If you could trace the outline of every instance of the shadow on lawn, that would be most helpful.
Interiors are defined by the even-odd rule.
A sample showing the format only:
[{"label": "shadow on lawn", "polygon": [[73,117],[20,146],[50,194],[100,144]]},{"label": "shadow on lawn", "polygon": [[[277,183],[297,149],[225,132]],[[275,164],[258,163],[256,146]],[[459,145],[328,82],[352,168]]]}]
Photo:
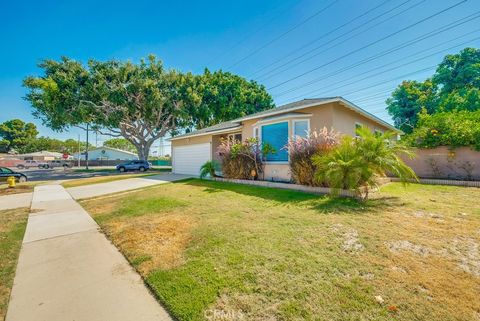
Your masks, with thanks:
[{"label": "shadow on lawn", "polygon": [[397,197],[381,197],[362,202],[353,198],[335,197],[327,195],[321,195],[313,194],[297,191],[274,188],[256,186],[196,179],[189,179],[175,182],[200,187],[204,187],[203,191],[209,193],[220,193],[224,191],[228,191],[276,202],[287,205],[296,205],[318,211],[322,213],[343,212],[348,212],[355,214],[377,210],[395,205],[399,200]]}]

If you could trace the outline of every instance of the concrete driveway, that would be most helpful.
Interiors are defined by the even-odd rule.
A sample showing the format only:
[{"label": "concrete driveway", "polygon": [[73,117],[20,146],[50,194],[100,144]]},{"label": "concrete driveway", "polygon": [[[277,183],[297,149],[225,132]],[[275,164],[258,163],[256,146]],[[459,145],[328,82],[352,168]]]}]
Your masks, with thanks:
[{"label": "concrete driveway", "polygon": [[68,188],[67,190],[74,199],[82,199],[100,196],[115,193],[161,184],[180,180],[193,177],[189,175],[166,173],[165,174],[153,175],[144,177],[132,178],[110,182]]}]

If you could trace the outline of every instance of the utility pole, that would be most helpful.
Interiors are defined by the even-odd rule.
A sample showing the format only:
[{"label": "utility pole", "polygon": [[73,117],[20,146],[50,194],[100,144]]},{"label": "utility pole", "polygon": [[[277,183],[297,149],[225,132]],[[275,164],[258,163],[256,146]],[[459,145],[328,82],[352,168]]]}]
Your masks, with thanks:
[{"label": "utility pole", "polygon": [[81,163],[80,165],[81,155],[81,147],[80,138],[80,134],[78,134],[78,159],[77,157],[78,162],[78,166],[80,169]]},{"label": "utility pole", "polygon": [[88,170],[89,169],[88,164],[88,154],[89,138],[89,123],[87,123],[86,126],[86,150],[85,154],[86,166],[86,170]]}]

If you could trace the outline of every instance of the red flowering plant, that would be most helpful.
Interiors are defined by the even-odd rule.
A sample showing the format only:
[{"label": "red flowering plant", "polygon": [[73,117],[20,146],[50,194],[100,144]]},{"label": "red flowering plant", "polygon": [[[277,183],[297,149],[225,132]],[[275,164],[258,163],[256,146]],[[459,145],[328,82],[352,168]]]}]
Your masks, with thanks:
[{"label": "red flowering plant", "polygon": [[223,139],[217,149],[217,153],[221,159],[222,170],[223,176],[228,178],[245,179],[259,179],[260,175],[263,174],[264,162],[266,155],[270,153],[275,153],[275,150],[267,143],[262,144],[255,138],[249,138],[242,142],[237,141],[235,142]]},{"label": "red flowering plant", "polygon": [[312,131],[305,137],[301,137],[297,136],[289,140],[288,144],[284,148],[289,151],[289,161],[292,180],[297,184],[312,186],[318,186],[323,184],[315,180],[316,165],[312,162],[312,156],[325,153],[333,149],[339,143],[339,135],[335,132],[324,127],[322,130],[316,131]]}]

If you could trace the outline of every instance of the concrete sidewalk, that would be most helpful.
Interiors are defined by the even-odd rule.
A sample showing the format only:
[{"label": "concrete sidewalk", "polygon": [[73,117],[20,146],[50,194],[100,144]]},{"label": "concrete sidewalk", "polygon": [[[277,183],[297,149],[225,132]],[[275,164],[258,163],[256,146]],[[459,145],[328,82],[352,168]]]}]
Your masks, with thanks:
[{"label": "concrete sidewalk", "polygon": [[6,319],[8,321],[93,321],[172,320],[167,313],[147,290],[140,277],[131,267],[119,251],[98,230],[98,226],[83,208],[59,185],[43,185],[35,188],[32,204],[33,212],[29,218],[20,255]]},{"label": "concrete sidewalk", "polygon": [[30,193],[21,193],[8,195],[0,196],[0,210],[5,210],[23,207],[30,207],[31,202],[33,193],[29,192]]},{"label": "concrete sidewalk", "polygon": [[100,196],[115,193],[151,186],[180,180],[188,178],[193,176],[168,173],[156,175],[119,180],[105,183],[101,183],[82,186],[68,188],[67,190],[74,199],[81,199]]}]

